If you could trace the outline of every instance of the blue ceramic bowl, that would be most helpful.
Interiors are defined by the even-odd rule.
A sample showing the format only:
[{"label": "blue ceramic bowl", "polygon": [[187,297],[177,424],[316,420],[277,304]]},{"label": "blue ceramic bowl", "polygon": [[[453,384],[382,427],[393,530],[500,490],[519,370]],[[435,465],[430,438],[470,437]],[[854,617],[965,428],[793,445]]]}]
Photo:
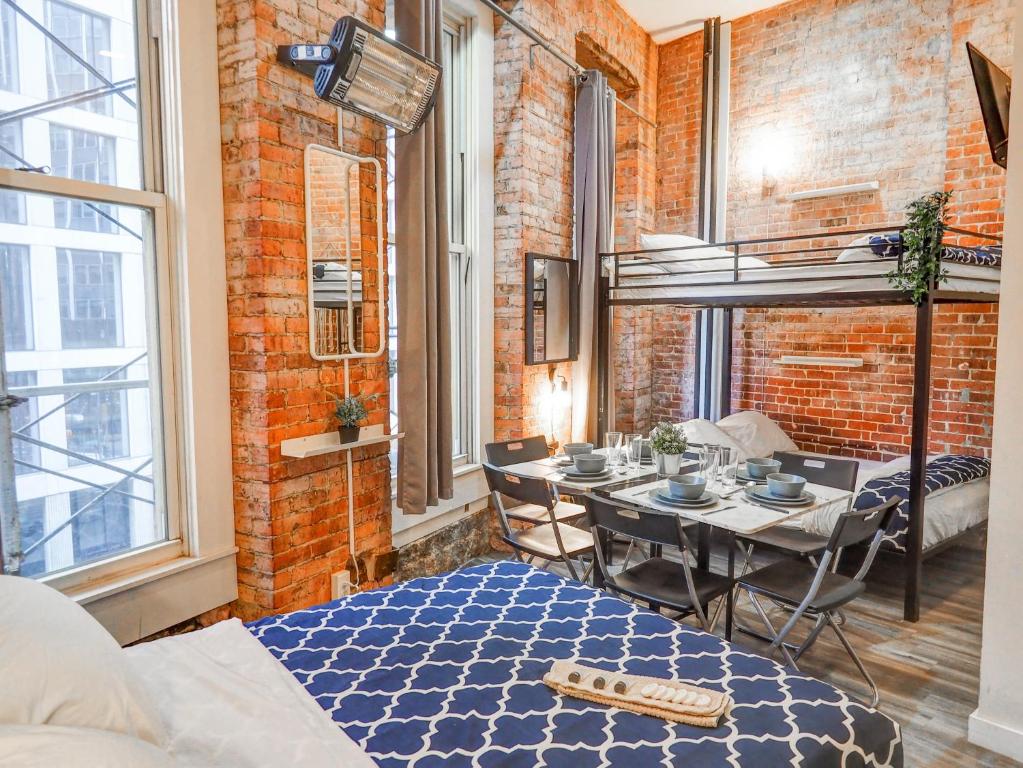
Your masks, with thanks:
[{"label": "blue ceramic bowl", "polygon": [[705,477],[698,475],[675,475],[668,478],[668,491],[671,496],[677,497],[689,500],[695,500],[700,498],[703,494],[707,485],[707,481]]},{"label": "blue ceramic bowl", "polygon": [[787,498],[798,498],[802,493],[807,482],[805,478],[797,475],[773,472],[767,476],[767,485],[770,493],[777,496]]},{"label": "blue ceramic bowl", "polygon": [[590,454],[577,454],[573,456],[575,468],[578,472],[587,473],[598,473],[605,469],[607,462],[607,457],[602,454],[588,453]]},{"label": "blue ceramic bowl", "polygon": [[762,480],[767,478],[769,474],[778,472],[781,467],[781,462],[774,459],[764,458],[751,458],[746,460],[746,471],[749,477]]},{"label": "blue ceramic bowl", "polygon": [[562,447],[566,456],[573,457],[578,454],[591,454],[593,451],[593,443],[567,443]]}]

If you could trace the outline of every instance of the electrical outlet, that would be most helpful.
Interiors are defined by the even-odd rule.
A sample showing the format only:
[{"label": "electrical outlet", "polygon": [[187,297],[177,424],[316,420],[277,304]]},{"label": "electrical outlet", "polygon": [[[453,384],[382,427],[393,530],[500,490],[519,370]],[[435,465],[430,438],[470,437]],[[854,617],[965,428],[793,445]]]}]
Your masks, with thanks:
[{"label": "electrical outlet", "polygon": [[331,579],[331,585],[332,599],[336,600],[351,595],[356,589],[351,580],[351,576],[350,571],[346,570],[332,574]]}]

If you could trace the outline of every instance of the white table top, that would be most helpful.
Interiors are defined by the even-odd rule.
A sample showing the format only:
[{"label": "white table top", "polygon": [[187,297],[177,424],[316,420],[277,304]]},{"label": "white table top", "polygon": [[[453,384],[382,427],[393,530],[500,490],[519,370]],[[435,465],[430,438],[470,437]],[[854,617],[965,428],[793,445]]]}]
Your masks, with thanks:
[{"label": "white table top", "polygon": [[[760,506],[748,499],[742,490],[704,509],[688,509],[657,502],[649,497],[649,491],[655,488],[667,488],[667,481],[662,479],[610,493],[613,499],[662,512],[673,512],[686,519],[697,521],[740,534],[751,534],[771,528],[785,521],[792,520],[826,506],[841,502],[846,504],[853,494],[849,491],[807,483],[806,490],[815,495],[817,499],[812,503],[783,512]],[[718,484],[707,488],[717,493],[731,491]]]},{"label": "white table top", "polygon": [[[539,460],[518,463],[501,467],[502,471],[515,475],[546,479],[560,490],[568,490],[574,492],[588,492],[599,487],[649,477],[657,474],[653,464],[643,465],[637,469],[627,469],[623,472],[613,471],[609,477],[599,480],[571,480],[565,477],[563,471],[565,467],[559,465],[553,457]],[[599,449],[594,453],[605,453],[605,449]]]}]

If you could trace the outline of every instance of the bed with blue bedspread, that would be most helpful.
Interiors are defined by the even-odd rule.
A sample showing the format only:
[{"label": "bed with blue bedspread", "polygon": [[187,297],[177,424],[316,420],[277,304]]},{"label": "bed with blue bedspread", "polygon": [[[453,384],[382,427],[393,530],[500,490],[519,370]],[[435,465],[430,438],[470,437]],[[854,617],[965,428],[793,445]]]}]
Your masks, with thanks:
[{"label": "bed with blue bedspread", "polygon": [[[532,768],[536,766],[576,768],[670,766],[737,766],[746,767],[902,766],[900,727],[885,715],[861,705],[828,684],[788,670],[763,657],[589,587],[521,563],[506,560],[364,593],[341,601],[255,622],[248,629],[299,681],[333,719],[381,768]],[[547,688],[541,678],[556,659],[578,659],[610,671],[678,678],[730,693],[736,705],[716,729],[697,728],[564,697]]]}]

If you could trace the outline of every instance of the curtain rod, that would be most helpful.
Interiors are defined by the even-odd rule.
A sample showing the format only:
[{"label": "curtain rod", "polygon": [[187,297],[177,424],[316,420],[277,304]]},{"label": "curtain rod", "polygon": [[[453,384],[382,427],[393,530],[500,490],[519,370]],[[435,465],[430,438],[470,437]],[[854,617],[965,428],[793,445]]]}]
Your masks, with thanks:
[{"label": "curtain rod", "polygon": [[[504,19],[516,29],[531,39],[573,71],[576,76],[586,73],[585,68],[554,44],[542,36],[530,27],[516,19],[493,0],[481,0],[481,2]],[[628,104],[615,94],[615,99],[617,103],[633,114],[639,119],[656,129],[657,124],[642,114],[635,108]]]}]

